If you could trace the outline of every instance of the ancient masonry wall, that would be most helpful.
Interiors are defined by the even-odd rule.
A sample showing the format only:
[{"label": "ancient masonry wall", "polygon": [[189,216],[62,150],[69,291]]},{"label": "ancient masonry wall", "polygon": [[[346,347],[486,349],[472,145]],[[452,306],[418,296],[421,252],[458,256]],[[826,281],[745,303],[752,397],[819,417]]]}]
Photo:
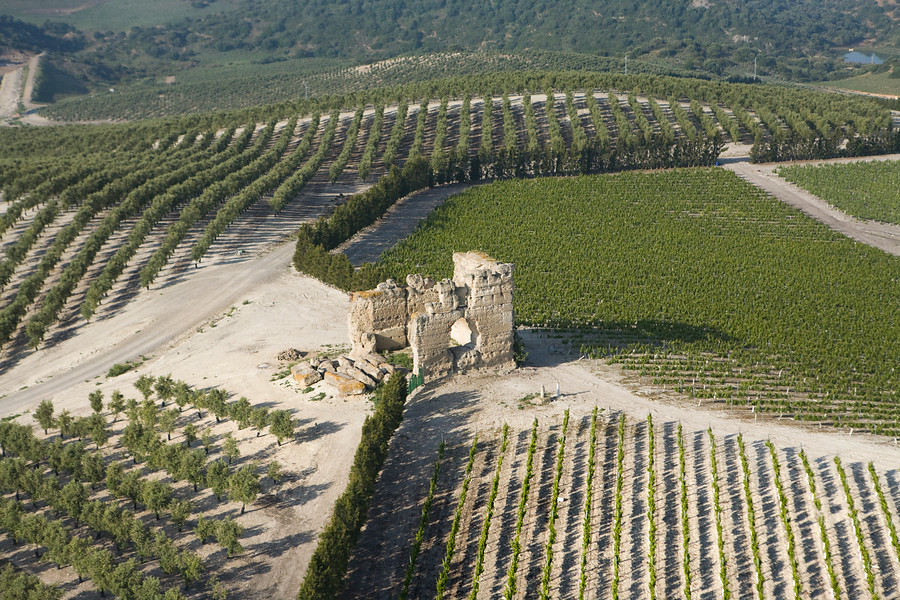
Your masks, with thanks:
[{"label": "ancient masonry wall", "polygon": [[482,252],[466,252],[453,254],[454,277],[437,282],[421,275],[408,275],[406,286],[398,286],[392,279],[380,284],[376,289],[352,294],[349,318],[349,328],[353,355],[361,356],[411,346],[415,373],[421,368],[427,377],[434,378],[475,369],[514,367],[513,348],[514,315],[513,308],[513,265],[496,261]]}]

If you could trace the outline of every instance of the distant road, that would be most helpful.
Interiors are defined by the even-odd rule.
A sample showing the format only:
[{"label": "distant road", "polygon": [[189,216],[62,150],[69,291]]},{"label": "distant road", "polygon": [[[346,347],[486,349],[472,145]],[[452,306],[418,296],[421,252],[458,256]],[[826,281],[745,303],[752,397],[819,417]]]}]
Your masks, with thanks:
[{"label": "distant road", "polygon": [[24,83],[24,89],[21,98],[24,106],[26,110],[30,110],[42,106],[34,104],[32,100],[33,96],[34,84],[35,79],[39,66],[40,59],[44,56],[43,52],[32,57],[29,61],[29,68],[28,75]]},{"label": "distant road", "polygon": [[[900,255],[900,226],[855,218],[835,208],[816,196],[777,176],[774,172],[777,167],[788,163],[752,164],[744,160],[725,163],[724,168],[731,170],[749,182],[833,229],[851,238],[894,255]],[[811,161],[807,164],[894,160],[900,160],[900,154],[817,161]]]},{"label": "distant road", "polygon": [[4,120],[13,117],[18,111],[18,104],[21,96],[24,65],[5,74],[0,83],[0,119]]}]

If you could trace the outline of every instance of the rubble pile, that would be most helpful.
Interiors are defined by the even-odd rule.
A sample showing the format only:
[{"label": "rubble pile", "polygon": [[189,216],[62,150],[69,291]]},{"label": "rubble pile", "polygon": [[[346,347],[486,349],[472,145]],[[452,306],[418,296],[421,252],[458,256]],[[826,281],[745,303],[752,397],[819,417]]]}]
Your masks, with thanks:
[{"label": "rubble pile", "polygon": [[350,356],[342,355],[335,359],[324,357],[317,357],[294,365],[291,370],[294,381],[303,386],[309,386],[323,380],[334,388],[342,395],[357,395],[373,389],[385,378],[397,370],[406,371],[391,364],[382,356],[374,353],[367,354]]}]

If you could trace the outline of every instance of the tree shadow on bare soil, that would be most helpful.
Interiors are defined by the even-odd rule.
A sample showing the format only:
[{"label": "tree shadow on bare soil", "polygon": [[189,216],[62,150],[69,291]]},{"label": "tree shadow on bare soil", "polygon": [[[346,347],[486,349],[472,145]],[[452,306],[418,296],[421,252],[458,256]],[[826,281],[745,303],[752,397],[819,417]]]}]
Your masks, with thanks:
[{"label": "tree shadow on bare soil", "polygon": [[862,462],[856,462],[848,465],[848,469],[857,489],[858,505],[860,520],[864,524],[864,529],[868,529],[868,536],[874,556],[877,571],[883,590],[897,590],[897,581],[893,571],[892,562],[889,552],[890,542],[885,536],[885,532],[881,524],[883,517],[880,506],[876,505],[876,499],[871,487],[870,476]]},{"label": "tree shadow on bare soil", "polygon": [[313,541],[316,537],[315,531],[302,531],[297,533],[285,536],[273,541],[260,543],[245,547],[243,556],[249,559],[258,556],[269,558],[279,557],[288,551],[296,547]]},{"label": "tree shadow on bare soil", "polygon": [[788,592],[788,584],[785,571],[787,567],[779,550],[781,544],[779,534],[780,521],[771,469],[769,449],[761,442],[757,442],[752,445],[756,455],[756,470],[758,474],[764,530],[762,540],[766,544],[768,561],[775,597],[785,597]]},{"label": "tree shadow on bare soil", "polygon": [[820,569],[821,565],[817,547],[821,544],[805,494],[805,473],[801,464],[798,451],[794,448],[786,448],[784,452],[786,456],[786,463],[790,493],[789,498],[793,505],[792,527],[799,533],[797,558],[801,565],[803,571],[807,573],[808,592],[812,598],[825,597],[827,593],[824,575]]},{"label": "tree shadow on bare soil", "polygon": [[[594,531],[596,536],[595,547],[598,553],[598,559],[597,588],[603,590],[611,589],[612,555],[606,551],[612,547],[612,538],[616,472],[610,468],[600,471],[597,483],[601,490],[598,504],[595,510],[600,516],[599,522]],[[602,454],[598,462],[602,465],[614,465],[617,449],[617,437],[616,426],[620,413],[611,413],[605,422],[598,420],[599,437],[603,438]]]},{"label": "tree shadow on bare soil", "polygon": [[680,500],[678,485],[679,480],[678,465],[678,452],[676,434],[677,423],[667,422],[663,424],[662,444],[664,453],[660,471],[663,479],[664,491],[662,507],[662,519],[664,527],[663,554],[664,564],[664,583],[665,597],[674,599],[679,593],[681,582],[679,555],[679,549],[681,541],[679,534],[680,530],[678,511]]},{"label": "tree shadow on bare soil", "polygon": [[693,476],[696,487],[696,503],[698,515],[698,528],[700,588],[701,592],[700,597],[704,600],[715,598],[715,575],[717,571],[713,553],[714,542],[713,538],[714,527],[712,519],[713,511],[710,477],[706,464],[699,458],[708,455],[708,449],[704,446],[707,439],[706,433],[698,431],[693,434],[693,455],[695,459]]},{"label": "tree shadow on bare soil", "polygon": [[[511,558],[511,552],[509,541],[514,535],[517,512],[517,506],[521,485],[517,484],[516,486],[510,486],[507,492],[503,506],[499,507],[499,511],[494,511],[498,516],[500,530],[499,535],[499,549],[497,555],[497,571],[505,574],[508,569]],[[530,438],[530,431],[522,429],[518,434],[513,442],[514,446],[512,457],[511,472],[514,476],[524,461]],[[505,577],[495,577],[488,597],[497,598],[502,596]]]},{"label": "tree shadow on bare soil", "polygon": [[[581,539],[584,515],[585,487],[587,460],[587,448],[589,444],[589,439],[578,439],[576,432],[573,427],[566,445],[572,444],[574,452],[570,491],[567,499],[568,507],[568,514],[562,530],[563,552],[561,563],[561,575],[558,585],[560,597],[571,597],[577,593],[577,588],[581,550],[581,545],[573,542]],[[590,416],[585,416],[580,423],[590,422]]]},{"label": "tree shadow on bare soil", "polygon": [[630,508],[632,514],[629,534],[631,539],[631,582],[629,586],[629,596],[635,598],[641,597],[644,592],[644,576],[648,548],[645,548],[642,542],[648,534],[644,531],[647,527],[646,510],[646,483],[644,477],[646,469],[647,423],[642,421],[636,424],[634,428],[633,449],[633,469],[630,480],[632,484]]},{"label": "tree shadow on bare soil", "polygon": [[[335,434],[344,428],[346,424],[329,421],[313,421],[312,425],[304,428],[295,434],[292,442],[301,444],[314,441],[324,436]],[[307,425],[311,419],[307,419],[306,421]]]}]

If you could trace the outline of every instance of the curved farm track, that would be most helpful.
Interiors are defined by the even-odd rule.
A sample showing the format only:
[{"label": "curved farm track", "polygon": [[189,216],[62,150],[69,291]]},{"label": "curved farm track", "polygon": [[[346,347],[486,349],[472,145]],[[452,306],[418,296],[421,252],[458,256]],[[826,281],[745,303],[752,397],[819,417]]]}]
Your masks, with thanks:
[{"label": "curved farm track", "polygon": [[[819,198],[778,176],[775,171],[780,164],[752,164],[745,160],[733,160],[725,163],[724,168],[731,170],[747,181],[846,236],[894,255],[900,255],[900,226],[881,222],[857,219],[835,208]],[[801,164],[841,163],[880,160],[900,160],[900,153],[892,155],[816,161],[805,161]]]}]

